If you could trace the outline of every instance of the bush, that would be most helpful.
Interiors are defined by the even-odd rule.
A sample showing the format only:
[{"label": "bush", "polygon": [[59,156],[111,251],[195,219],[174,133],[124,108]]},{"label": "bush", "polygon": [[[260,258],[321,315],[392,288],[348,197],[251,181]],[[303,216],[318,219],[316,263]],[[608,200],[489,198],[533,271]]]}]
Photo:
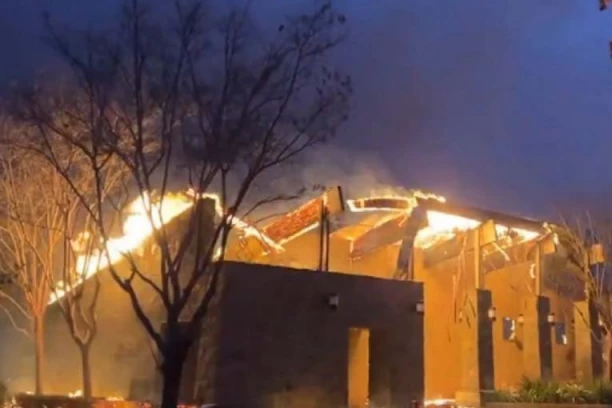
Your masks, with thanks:
[{"label": "bush", "polygon": [[584,404],[612,404],[612,383],[601,381],[590,383],[582,383],[572,382],[560,383],[552,381],[532,380],[524,379],[517,390],[498,390],[488,395],[486,399],[491,402],[511,402],[534,403],[561,403]]}]

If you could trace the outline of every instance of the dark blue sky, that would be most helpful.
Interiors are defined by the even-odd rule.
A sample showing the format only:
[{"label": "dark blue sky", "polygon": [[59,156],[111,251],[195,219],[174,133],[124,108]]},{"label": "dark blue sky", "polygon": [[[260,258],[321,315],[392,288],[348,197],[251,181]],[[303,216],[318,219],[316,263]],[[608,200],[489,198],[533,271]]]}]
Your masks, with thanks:
[{"label": "dark blue sky", "polygon": [[[351,118],[335,144],[351,150],[334,149],[320,161],[330,170],[339,161],[355,173],[374,172],[373,178],[405,185],[439,190],[452,198],[478,205],[536,215],[551,214],[556,203],[568,203],[578,197],[612,190],[612,174],[609,163],[612,156],[612,66],[607,43],[612,37],[612,12],[599,13],[596,0],[524,0],[502,1],[479,0],[447,1],[421,0],[339,0],[339,5],[346,10],[351,32],[350,38],[337,55],[345,70],[353,74],[356,90]],[[0,5],[0,80],[33,73],[49,60],[49,53],[40,44],[40,10],[45,7],[62,19],[77,22],[104,23],[113,14],[116,0],[81,1],[73,0],[1,0]],[[261,16],[277,15],[276,6],[291,7],[289,0],[251,0]]]}]

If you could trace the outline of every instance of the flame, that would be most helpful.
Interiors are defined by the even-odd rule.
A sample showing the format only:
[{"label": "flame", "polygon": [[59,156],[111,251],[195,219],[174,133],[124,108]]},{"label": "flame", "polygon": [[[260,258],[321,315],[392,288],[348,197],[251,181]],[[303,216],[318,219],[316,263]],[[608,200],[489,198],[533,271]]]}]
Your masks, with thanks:
[{"label": "flame", "polygon": [[[428,247],[440,237],[447,236],[451,236],[459,232],[463,232],[477,227],[483,223],[481,221],[455,215],[432,210],[428,210],[426,215],[428,226],[420,230],[417,235],[415,242],[416,245],[422,247]],[[496,223],[495,227],[498,237],[507,235],[511,230],[519,236],[522,241],[528,241],[537,238],[541,234],[537,232],[519,228],[513,228]]]},{"label": "flame", "polygon": [[[417,233],[415,241],[416,246],[425,248],[445,237],[450,238],[458,232],[466,231],[477,227],[483,223],[481,221],[461,216],[433,210],[427,210],[426,215],[428,225]],[[354,200],[347,200],[348,207],[353,212],[389,211],[411,213],[418,205],[417,198],[430,199],[434,199],[441,202],[447,202],[444,197],[417,191],[412,193],[412,197],[399,197],[389,196],[371,197]],[[515,232],[523,241],[527,241],[537,238],[541,234],[538,232],[505,226],[497,223],[495,226],[498,236],[505,236],[511,231]],[[399,205],[387,206],[364,206],[364,202],[385,201],[397,201]]]},{"label": "flame", "polygon": [[68,397],[73,398],[78,398],[83,396],[83,391],[80,389],[77,390],[73,392],[68,393]]},{"label": "flame", "polygon": [[[408,197],[389,194],[378,195],[357,199],[347,200],[347,206],[351,212],[370,212],[391,211],[395,212],[404,210],[403,211],[411,212],[418,204],[418,199],[429,200],[435,200],[445,204],[446,198],[442,196],[417,190],[414,190],[410,192]],[[386,200],[400,204],[391,207],[383,206],[364,206],[364,203],[376,201],[384,201]]]},{"label": "flame", "polygon": [[434,406],[442,406],[447,405],[451,406],[455,404],[455,400],[451,399],[436,398],[438,399],[425,400],[423,405],[425,406],[423,407]]},{"label": "flame", "polygon": [[[80,255],[76,260],[73,285],[60,281],[51,295],[49,304],[53,304],[71,290],[100,271],[120,261],[127,255],[142,248],[143,244],[149,239],[155,230],[188,211],[198,199],[214,199],[216,216],[225,216],[230,225],[242,231],[245,236],[256,237],[274,251],[281,252],[285,250],[283,244],[317,227],[318,223],[309,226],[290,237],[286,237],[278,242],[247,222],[234,215],[225,214],[219,197],[215,194],[197,193],[190,189],[184,194],[169,194],[153,203],[148,193],[143,194],[128,205],[128,214],[123,226],[123,235],[116,238],[108,239],[102,247],[87,254]],[[481,221],[460,216],[427,209],[428,226],[418,232],[415,242],[416,246],[427,247],[444,237],[450,237],[458,232],[472,229],[480,225]],[[401,197],[389,195],[376,196],[347,201],[347,205],[352,212],[383,211],[390,211],[410,214],[418,204],[417,199],[432,199],[446,203],[445,197],[414,190],[407,197]],[[496,224],[496,230],[499,236],[507,235],[511,230],[519,235],[522,240],[530,240],[540,236],[538,232],[514,228]],[[91,233],[85,231],[73,243],[74,250],[83,253],[92,238]],[[215,259],[220,257],[222,248],[217,248]],[[382,205],[376,206],[371,205],[378,201]]]},{"label": "flame", "polygon": [[[62,281],[58,282],[56,289],[51,295],[49,305],[62,298],[71,290],[100,271],[120,261],[127,255],[141,248],[146,241],[150,238],[153,232],[192,208],[197,199],[213,199],[215,203],[215,210],[218,216],[222,216],[224,212],[218,196],[213,194],[198,194],[191,190],[185,194],[168,194],[158,201],[152,203],[148,192],[142,195],[129,204],[127,211],[128,215],[123,223],[123,233],[121,237],[108,239],[101,249],[97,249],[88,254],[78,256],[75,265],[75,282],[72,286]],[[277,251],[282,251],[283,247],[253,226],[235,216],[228,216],[231,225],[241,230],[248,236],[255,236]],[[91,234],[85,230],[73,244],[76,250],[84,248],[83,242],[91,239]]]}]

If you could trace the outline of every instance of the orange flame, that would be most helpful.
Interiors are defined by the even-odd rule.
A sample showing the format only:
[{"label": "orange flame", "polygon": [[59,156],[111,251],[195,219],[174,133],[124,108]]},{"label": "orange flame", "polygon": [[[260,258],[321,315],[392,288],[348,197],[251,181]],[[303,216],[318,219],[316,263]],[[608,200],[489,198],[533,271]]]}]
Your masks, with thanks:
[{"label": "orange flame", "polygon": [[[415,241],[415,245],[419,247],[428,247],[439,239],[446,236],[450,237],[458,232],[466,231],[478,227],[482,222],[478,220],[452,214],[431,210],[427,210],[426,214],[428,226],[418,231]],[[354,200],[347,200],[348,207],[353,212],[389,211],[410,213],[416,208],[417,204],[416,198],[434,199],[444,203],[447,200],[443,197],[418,191],[411,197],[386,196],[371,198],[371,197]],[[497,223],[495,227],[498,235],[502,236],[507,234],[511,230],[518,234],[522,240],[528,241],[538,237],[541,233],[518,228],[512,228]],[[393,207],[389,206],[381,207],[372,206],[368,207],[364,207],[362,203],[366,201],[372,202],[375,200],[396,200],[405,204],[402,206]]]},{"label": "orange flame", "polygon": [[[481,221],[447,213],[443,213],[438,211],[428,210],[426,216],[427,216],[428,226],[420,230],[417,235],[415,242],[416,246],[425,247],[430,246],[437,237],[445,235],[452,235],[458,232],[463,232],[478,227],[482,223]],[[512,228],[496,223],[495,228],[498,236],[506,235],[511,229],[521,237],[521,240],[528,241],[538,237],[540,233],[533,231],[517,228]]]},{"label": "orange flame", "polygon": [[[59,281],[49,301],[50,305],[62,298],[74,287],[79,285],[99,272],[118,262],[134,251],[139,249],[151,236],[153,232],[189,210],[194,204],[197,199],[209,198],[215,200],[215,210],[218,216],[222,216],[224,212],[217,194],[196,194],[191,190],[186,194],[169,194],[159,201],[152,203],[148,192],[142,195],[131,202],[127,209],[128,214],[123,225],[123,235],[119,237],[108,239],[102,249],[95,250],[91,253],[79,255],[75,264],[75,282],[72,286],[64,281]],[[230,216],[231,225],[241,230],[248,236],[255,236],[272,248],[278,251],[283,251],[282,247],[253,226],[235,216]],[[78,239],[81,241],[90,239],[91,235],[87,230]]]},{"label": "orange flame", "polygon": [[[190,189],[186,194],[170,194],[155,202],[151,202],[150,194],[143,194],[128,205],[128,215],[123,226],[123,236],[115,238],[108,239],[103,248],[80,256],[76,259],[75,272],[76,278],[73,287],[60,280],[50,298],[49,305],[54,303],[65,296],[69,291],[97,273],[120,261],[127,255],[140,248],[151,236],[154,231],[188,211],[198,199],[213,199],[215,203],[215,210],[218,216],[224,216],[224,211],[218,196],[213,194],[199,194]],[[427,247],[445,236],[449,237],[459,232],[475,228],[482,223],[478,220],[427,209],[428,226],[419,231],[415,240],[415,246]],[[443,202],[447,201],[444,197],[418,191],[413,191],[409,197],[387,196],[362,198],[354,200],[347,200],[347,205],[352,212],[383,211],[403,212],[409,214],[417,205],[417,198],[434,199]],[[228,220],[232,226],[241,230],[245,236],[255,236],[275,252],[284,252],[283,244],[317,227],[318,223],[311,225],[293,236],[287,237],[277,242],[255,227],[235,216],[229,216]],[[496,224],[497,235],[506,235],[511,229],[520,236],[522,240],[531,240],[540,236],[538,232],[514,228]],[[75,249],[79,251],[78,247],[85,248],[83,244],[89,242],[91,235],[88,231],[82,233],[74,243]],[[379,208],[371,205],[377,200],[401,201],[401,205],[395,206],[391,205]],[[216,259],[220,256],[221,248],[217,248]]]}]

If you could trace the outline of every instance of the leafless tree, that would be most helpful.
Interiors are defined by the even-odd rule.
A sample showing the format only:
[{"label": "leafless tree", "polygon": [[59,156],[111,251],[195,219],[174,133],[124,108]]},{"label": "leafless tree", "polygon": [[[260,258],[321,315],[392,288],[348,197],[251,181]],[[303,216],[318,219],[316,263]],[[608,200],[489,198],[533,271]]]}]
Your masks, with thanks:
[{"label": "leafless tree", "polygon": [[597,338],[601,343],[604,362],[604,372],[609,376],[612,345],[612,272],[610,261],[605,254],[611,253],[612,247],[612,230],[603,219],[599,222],[595,221],[588,212],[575,218],[573,223],[565,222],[555,229],[560,243],[567,257],[567,264],[565,268],[555,268],[560,271],[553,278],[561,289],[567,291],[580,287],[584,287],[584,298],[594,306],[599,317],[599,321],[589,323],[603,328],[603,334]]},{"label": "leafless tree", "polygon": [[[84,248],[77,248],[79,239],[88,232],[89,216],[82,208],[82,201],[98,197],[90,193],[77,196],[65,179],[48,160],[31,150],[24,150],[20,143],[26,135],[17,123],[5,123],[0,158],[0,214],[2,221],[0,228],[0,241],[2,248],[0,259],[4,273],[9,275],[13,284],[0,294],[10,304],[3,308],[14,326],[24,333],[32,336],[35,344],[36,380],[36,393],[42,392],[42,376],[44,364],[44,322],[48,307],[52,304],[59,308],[67,324],[71,336],[80,350],[82,359],[84,397],[91,398],[91,370],[89,366],[89,350],[96,333],[95,310],[99,288],[99,281],[94,278],[93,295],[84,300],[84,287],[77,285],[85,278],[86,269],[82,264],[88,261],[87,256],[94,241],[89,240]],[[70,162],[76,170],[85,163],[77,150],[56,149],[56,161],[63,163]],[[91,172],[74,170],[72,180],[84,193],[94,188],[94,179]],[[31,329],[22,330],[14,316],[15,311],[31,321]],[[111,189],[114,185],[111,179],[105,186]]]},{"label": "leafless tree", "polygon": [[[69,193],[73,197],[75,208],[68,212],[64,211],[62,230],[64,237],[62,244],[62,248],[58,248],[62,258],[57,260],[56,267],[57,271],[50,276],[51,294],[51,302],[59,308],[66,323],[71,337],[79,351],[81,359],[82,389],[82,396],[88,400],[93,397],[92,370],[90,361],[91,347],[98,332],[97,312],[98,302],[101,287],[100,276],[96,274],[90,277],[90,270],[97,267],[101,261],[95,239],[91,239],[91,231],[95,231],[95,227],[91,225],[90,216],[79,211],[81,207],[70,189]],[[80,189],[93,188],[91,184],[80,183]],[[89,279],[90,284],[82,284]]]},{"label": "leafless tree", "polygon": [[[16,110],[20,118],[30,125],[31,137],[21,147],[41,155],[60,172],[78,197],[85,194],[74,181],[74,169],[70,162],[58,162],[56,149],[79,149],[96,181],[96,204],[81,200],[101,238],[109,240],[108,212],[123,213],[131,198],[128,192],[136,190],[152,232],[150,242],[158,250],[157,265],[144,267],[132,251],[121,251],[123,269],[112,261],[107,246],[106,255],[111,276],[130,298],[135,313],[154,342],[162,359],[162,407],[176,407],[182,370],[189,349],[199,333],[218,284],[230,231],[241,223],[237,220],[260,206],[285,197],[284,193],[249,198],[254,182],[299,158],[303,152],[328,140],[346,117],[351,84],[349,78],[328,68],[328,54],[344,38],[344,17],[327,1],[319,2],[313,11],[286,19],[272,34],[256,29],[246,7],[218,17],[214,9],[204,7],[200,1],[174,1],[172,22],[160,19],[138,0],[125,2],[119,29],[110,32],[63,35],[49,23],[50,43],[71,69],[69,93],[41,86],[22,94]],[[173,181],[196,192],[180,199],[190,201],[180,220],[185,226],[177,242],[175,229],[164,221],[164,210]],[[136,289],[139,284],[149,288],[163,305],[166,330],[163,334],[154,318],[146,312]],[[108,163],[118,159],[126,173],[120,179],[125,193],[107,197],[101,194],[109,180]],[[216,192],[216,221],[210,225],[201,221],[206,203],[200,193]]]},{"label": "leafless tree", "polygon": [[[64,236],[62,230],[62,212],[56,204],[54,195],[64,179],[58,174],[53,172],[51,166],[34,156],[6,147],[0,152],[0,263],[4,272],[12,277],[11,285],[5,285],[0,292],[0,296],[3,300],[2,308],[16,328],[33,339],[35,355],[35,391],[39,394],[43,392],[43,378],[45,349],[44,326],[50,292],[50,278],[53,274],[58,254],[57,249],[61,247]],[[24,328],[20,322],[24,320],[28,323]]]}]

